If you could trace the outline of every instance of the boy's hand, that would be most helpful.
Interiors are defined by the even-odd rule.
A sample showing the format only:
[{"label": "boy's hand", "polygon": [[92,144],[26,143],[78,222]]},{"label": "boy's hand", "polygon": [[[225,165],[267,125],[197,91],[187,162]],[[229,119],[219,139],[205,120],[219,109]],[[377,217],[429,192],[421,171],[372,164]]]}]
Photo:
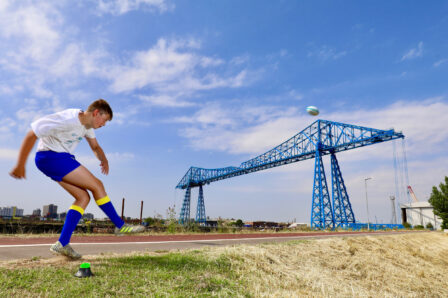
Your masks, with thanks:
[{"label": "boy's hand", "polygon": [[12,169],[10,173],[9,173],[11,177],[18,179],[21,179],[26,178],[25,171],[25,167],[23,166],[16,166],[16,167]]},{"label": "boy's hand", "polygon": [[25,169],[26,162],[27,158],[35,143],[37,139],[37,137],[34,132],[30,130],[25,137],[23,141],[20,149],[19,152],[18,160],[15,167],[12,169],[10,173],[9,173],[11,177],[18,179],[22,179],[26,178]]},{"label": "boy's hand", "polygon": [[106,158],[105,160],[101,161],[100,165],[101,169],[101,172],[106,175],[108,174],[109,170],[108,160]]}]

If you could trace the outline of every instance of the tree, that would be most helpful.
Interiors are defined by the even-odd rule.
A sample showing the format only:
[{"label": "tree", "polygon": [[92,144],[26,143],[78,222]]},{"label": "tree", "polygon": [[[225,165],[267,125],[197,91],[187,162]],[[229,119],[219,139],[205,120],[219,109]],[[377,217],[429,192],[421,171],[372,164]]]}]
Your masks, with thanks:
[{"label": "tree", "polygon": [[148,225],[149,226],[153,226],[155,223],[155,219],[151,217],[148,217],[144,219],[144,223],[145,221]]},{"label": "tree", "polygon": [[439,185],[440,190],[435,186],[433,186],[431,195],[429,201],[429,203],[433,206],[434,210],[434,214],[438,216],[442,219],[442,229],[448,229],[448,177],[445,175],[445,183],[441,182]]},{"label": "tree", "polygon": [[239,227],[243,227],[244,226],[244,222],[240,219],[238,219],[235,223],[236,226]]}]

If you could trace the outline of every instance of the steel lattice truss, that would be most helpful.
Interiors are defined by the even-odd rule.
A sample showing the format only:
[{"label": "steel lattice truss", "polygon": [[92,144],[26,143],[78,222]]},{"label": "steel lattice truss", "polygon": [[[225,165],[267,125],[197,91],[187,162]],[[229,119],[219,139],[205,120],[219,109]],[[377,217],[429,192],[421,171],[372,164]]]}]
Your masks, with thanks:
[{"label": "steel lattice truss", "polygon": [[187,187],[183,204],[180,215],[180,220],[178,221],[182,224],[185,224],[189,222],[190,220],[190,204],[191,192],[191,188],[189,187]]},{"label": "steel lattice truss", "polygon": [[196,217],[196,222],[203,223],[207,222],[206,221],[205,207],[203,194],[203,190],[202,186],[203,185],[199,186],[199,192],[197,208]]},{"label": "steel lattice truss", "polygon": [[[202,186],[212,182],[262,170],[308,159],[315,158],[315,163],[311,219],[311,227],[321,229],[342,227],[347,228],[359,226],[356,222],[349,198],[335,153],[405,137],[402,133],[392,130],[382,130],[335,122],[323,120],[318,120],[285,142],[265,153],[243,163],[238,167],[230,167],[215,169],[207,169],[191,167],[180,181],[176,188],[186,189],[185,197],[181,211],[179,222],[185,224],[190,223],[190,206],[191,188],[199,186],[199,191],[196,221],[202,223],[206,223],[204,198]],[[330,199],[322,156],[331,154],[332,195]]]},{"label": "steel lattice truss", "polygon": [[333,215],[334,223],[336,227],[342,227],[349,223],[355,223],[355,217],[351,205],[342,176],[339,165],[336,158],[335,154],[331,154],[332,181],[332,191],[333,195],[332,199],[333,209],[334,210]]},{"label": "steel lattice truss", "polygon": [[184,189],[189,186],[193,187],[237,176],[308,159],[315,158],[317,149],[321,152],[321,156],[357,148],[404,137],[402,133],[392,130],[383,130],[347,124],[324,120],[318,120],[291,138],[267,152],[247,161],[241,163],[239,167],[230,167],[214,169],[207,169],[195,167],[191,167],[177,185],[176,188]]}]

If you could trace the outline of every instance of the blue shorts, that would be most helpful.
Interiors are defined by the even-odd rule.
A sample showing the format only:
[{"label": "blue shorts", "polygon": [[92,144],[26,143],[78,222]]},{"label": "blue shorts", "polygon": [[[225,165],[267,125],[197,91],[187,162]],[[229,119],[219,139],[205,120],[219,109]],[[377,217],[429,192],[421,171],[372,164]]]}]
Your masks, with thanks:
[{"label": "blue shorts", "polygon": [[35,161],[37,168],[47,176],[54,180],[59,182],[69,173],[80,166],[80,162],[76,161],[75,156],[65,152],[43,151],[38,151],[36,154]]}]

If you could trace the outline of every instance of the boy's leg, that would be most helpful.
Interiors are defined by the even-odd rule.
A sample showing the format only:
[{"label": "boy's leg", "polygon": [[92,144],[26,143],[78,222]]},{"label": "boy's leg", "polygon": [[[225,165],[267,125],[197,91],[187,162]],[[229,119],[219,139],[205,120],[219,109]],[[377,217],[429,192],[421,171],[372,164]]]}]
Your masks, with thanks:
[{"label": "boy's leg", "polygon": [[64,225],[60,236],[59,241],[62,245],[62,246],[66,246],[70,241],[70,239],[90,200],[90,196],[86,190],[70,184],[63,182],[58,183],[73,196],[76,200],[69,210],[68,210]]},{"label": "boy's leg", "polygon": [[82,165],[77,168],[65,176],[64,177],[62,183],[69,184],[76,187],[86,189],[91,191],[97,204],[102,210],[111,220],[117,228],[123,228],[124,222],[117,213],[105,190],[102,182],[83,166]]},{"label": "boy's leg", "polygon": [[50,251],[59,254],[64,255],[73,259],[78,259],[82,257],[81,255],[74,251],[70,245],[69,246],[70,239],[90,200],[90,197],[87,191],[81,188],[63,182],[59,182],[60,185],[72,195],[75,199],[75,201],[68,211],[61,234],[58,241],[50,247]]},{"label": "boy's leg", "polygon": [[80,188],[91,191],[93,195],[95,200],[101,199],[107,195],[104,187],[102,182],[91,173],[88,169],[81,165],[63,177],[62,181]]}]

